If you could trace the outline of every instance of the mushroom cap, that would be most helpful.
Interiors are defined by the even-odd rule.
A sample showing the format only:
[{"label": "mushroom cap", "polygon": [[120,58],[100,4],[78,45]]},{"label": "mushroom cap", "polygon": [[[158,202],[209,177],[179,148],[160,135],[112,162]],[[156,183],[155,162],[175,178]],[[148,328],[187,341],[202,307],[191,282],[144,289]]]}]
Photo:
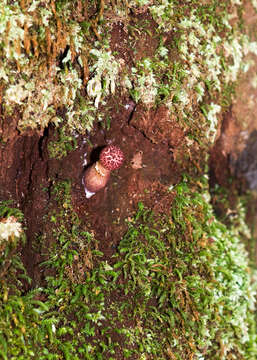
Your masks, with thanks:
[{"label": "mushroom cap", "polygon": [[119,168],[122,164],[124,160],[124,155],[120,148],[118,146],[112,145],[108,145],[110,146],[107,146],[101,151],[100,156],[100,162],[103,167],[109,170],[114,170]]}]

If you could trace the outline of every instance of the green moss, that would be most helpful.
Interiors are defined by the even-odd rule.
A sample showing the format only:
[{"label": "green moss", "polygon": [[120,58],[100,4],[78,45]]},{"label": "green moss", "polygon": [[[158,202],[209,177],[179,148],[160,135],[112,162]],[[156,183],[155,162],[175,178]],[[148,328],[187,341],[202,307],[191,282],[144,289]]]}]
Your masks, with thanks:
[{"label": "green moss", "polygon": [[2,294],[1,303],[2,359],[30,359],[36,351],[38,359],[81,359],[116,359],[117,354],[122,352],[125,359],[145,359],[158,356],[158,359],[193,357],[197,359],[225,359],[232,356],[238,359],[254,359],[257,353],[256,340],[256,326],[254,322],[254,300],[255,292],[251,280],[252,272],[247,263],[247,255],[239,239],[243,222],[237,222],[229,229],[216,219],[210,205],[206,177],[196,186],[186,179],[175,188],[176,195],[169,214],[159,217],[139,203],[138,211],[128,225],[128,229],[111,264],[102,258],[103,254],[98,249],[97,242],[72,210],[69,182],[56,182],[53,189],[54,203],[60,208],[58,213],[51,211],[47,221],[51,221],[52,235],[55,239],[43,267],[49,267],[53,275],[46,276],[47,285],[24,296]]},{"label": "green moss", "polygon": [[[72,208],[71,183],[67,181],[53,183],[50,206],[40,240],[47,259],[40,265],[47,275],[43,286],[26,293],[22,281],[24,277],[29,281],[20,256],[21,243],[16,242],[11,263],[8,257],[11,249],[8,245],[1,265],[4,270],[8,264],[8,276],[3,277],[0,298],[0,356],[4,359],[115,359],[122,355],[125,359],[231,359],[254,360],[257,354],[256,325],[254,319],[254,297],[256,292],[253,286],[254,273],[248,264],[247,255],[240,241],[241,235],[249,236],[241,206],[233,209],[235,215],[225,224],[217,219],[209,202],[208,179],[204,177],[193,182],[186,178],[173,189],[175,197],[169,213],[160,217],[140,203],[136,214],[131,215],[127,232],[121,240],[115,257],[108,261],[98,249],[100,239],[96,239]],[[51,122],[60,127],[57,131],[58,138],[47,146],[50,157],[62,158],[77,146],[74,138],[91,130],[95,118],[101,116],[96,108],[104,105],[107,98],[116,96],[119,90],[150,107],[164,103],[177,117],[177,121],[188,129],[190,145],[192,139],[202,146],[207,133],[207,142],[214,140],[221,110],[228,107],[236,78],[240,74],[244,53],[247,46],[255,52],[257,47],[242,34],[240,21],[230,24],[229,17],[242,11],[235,1],[220,2],[216,1],[134,1],[130,4],[118,3],[105,20],[105,11],[110,9],[109,2],[89,2],[92,18],[85,18],[72,7],[73,2],[60,0],[56,4],[57,15],[49,2],[33,2],[34,10],[21,9],[20,2],[3,1],[0,6],[1,32],[0,56],[2,63],[0,70],[4,111],[10,113],[19,110],[22,115],[18,127],[23,132],[29,127],[40,131]],[[121,21],[129,30],[128,39],[139,41],[142,34],[153,35],[152,21],[145,21],[141,30],[135,22],[131,31],[128,25],[129,20],[140,12],[146,12],[156,23],[154,30],[160,39],[154,56],[140,59],[131,67],[110,51],[108,32],[116,21]],[[20,213],[4,204],[0,209],[0,217],[14,216],[20,219]],[[174,31],[174,37],[165,44],[168,31]],[[29,34],[24,34],[26,21],[29,25]],[[99,39],[96,43],[91,39],[92,35]],[[60,109],[64,115],[59,117]]]},{"label": "green moss", "polygon": [[12,203],[11,199],[6,201],[1,201],[0,204],[0,218],[5,218],[13,216],[14,217],[18,220],[21,221],[24,219],[24,216],[22,212],[17,208],[11,207]]},{"label": "green moss", "polygon": [[65,128],[59,128],[55,134],[59,138],[55,141],[51,141],[48,145],[48,150],[50,158],[53,158],[60,159],[68,155],[68,153],[72,151],[76,148],[77,143],[75,137],[70,135],[69,133],[67,134],[65,130]]},{"label": "green moss", "polygon": [[[9,289],[13,287],[15,292],[22,285],[20,280],[26,276],[23,274],[25,270],[20,258],[19,254],[17,251],[25,242],[26,238],[24,233],[23,214],[19,209],[11,207],[12,201],[0,201],[0,250],[1,254],[0,261],[0,277],[3,283]],[[21,272],[17,279],[17,272]]]},{"label": "green moss", "polygon": [[78,21],[74,21],[74,17],[85,16],[74,12],[71,1],[61,1],[56,4],[50,1],[42,3],[37,1],[29,3],[17,1],[11,2],[4,0],[0,6],[1,33],[0,38],[0,56],[1,60],[0,75],[1,86],[3,90],[3,106],[5,113],[11,115],[18,107],[21,115],[18,125],[19,131],[25,131],[29,128],[41,131],[51,122],[57,125],[64,120],[57,114],[60,109],[65,110],[66,116],[65,123],[68,130],[83,133],[92,128],[92,121],[85,122],[80,120],[84,115],[84,108],[78,107],[78,100],[82,87],[85,83],[88,70],[87,61],[89,43],[83,28]]},{"label": "green moss", "polygon": [[[207,2],[187,1],[182,2],[161,0],[151,1],[135,1],[114,6],[112,2],[103,2],[93,1],[73,7],[73,1],[57,1],[53,7],[51,0],[44,3],[34,1],[21,8],[22,2],[5,0],[0,5],[1,13],[0,58],[2,62],[0,73],[4,113],[10,115],[18,109],[21,116],[17,127],[22,132],[29,128],[41,131],[51,123],[58,127],[60,123],[65,127],[67,135],[85,134],[91,130],[95,119],[101,120],[103,116],[102,109],[110,97],[116,102],[115,97],[122,95],[132,96],[136,102],[141,102],[151,107],[164,103],[174,115],[179,123],[193,128],[198,127],[202,133],[194,136],[200,141],[207,133],[208,141],[214,142],[220,117],[219,113],[230,105],[234,84],[244,67],[243,58],[249,51],[257,54],[257,46],[246,37],[242,28],[241,2],[211,0]],[[110,47],[112,26],[118,22],[123,23],[128,39],[128,49],[135,41],[140,43],[145,36],[155,37],[159,39],[159,44],[154,55],[144,59],[141,53],[134,63],[125,63],[122,52],[112,52]],[[131,25],[131,19],[139,13],[148,14],[149,19],[138,19]],[[200,116],[202,107],[207,109],[204,117]],[[166,42],[167,36],[172,30],[173,36]],[[101,114],[96,108],[101,107]],[[236,21],[229,20],[233,16]],[[65,116],[60,117],[61,111]],[[56,156],[60,156],[58,150]]]}]

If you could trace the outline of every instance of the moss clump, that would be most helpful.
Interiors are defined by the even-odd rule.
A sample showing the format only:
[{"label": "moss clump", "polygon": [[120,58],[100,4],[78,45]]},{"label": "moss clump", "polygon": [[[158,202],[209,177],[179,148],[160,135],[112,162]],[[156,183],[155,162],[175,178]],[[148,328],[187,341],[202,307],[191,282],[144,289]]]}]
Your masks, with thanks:
[{"label": "moss clump", "polygon": [[[24,244],[25,240],[24,230],[22,222],[23,222],[23,214],[20,210],[16,208],[10,207],[12,201],[0,201],[0,251],[1,255],[0,262],[0,278],[4,281],[7,277],[15,279],[16,275],[16,270],[12,268],[14,264],[19,264],[20,269],[24,269],[18,256],[20,255],[16,256],[17,249]],[[17,287],[21,284],[17,283]]]},{"label": "moss clump", "polygon": [[[216,0],[199,2],[195,1],[170,2],[165,0],[147,1],[133,1],[129,3],[114,5],[112,1],[99,2],[95,1],[90,2],[72,1],[13,1],[3,0],[0,6],[1,33],[0,38],[1,45],[0,50],[0,85],[5,114],[11,114],[19,110],[21,116],[18,123],[19,130],[23,131],[29,128],[41,131],[51,122],[58,126],[62,121],[69,131],[84,134],[92,128],[91,112],[93,107],[93,119],[99,116],[97,109],[100,104],[104,104],[107,97],[114,96],[118,88],[121,93],[131,93],[137,102],[141,101],[148,106],[153,106],[161,101],[173,112],[177,113],[178,121],[185,122],[185,118],[190,118],[193,125],[205,105],[205,120],[209,138],[213,141],[216,132],[223,88],[227,89],[237,78],[241,70],[245,69],[242,58],[249,52],[257,53],[256,43],[252,42],[242,33],[241,22],[241,1],[223,1],[218,4]],[[140,42],[146,35],[152,37],[154,33],[160,43],[156,51],[149,59],[140,54],[130,63],[126,62],[123,53],[111,51],[110,42],[113,25],[120,22],[127,31],[128,47],[136,41]],[[148,15],[143,24],[139,20],[131,25],[127,25],[139,14]],[[59,116],[60,108],[65,114],[64,118]],[[84,104],[80,103],[80,98],[84,98]],[[166,40],[171,33],[175,35]]]},{"label": "moss clump", "polygon": [[48,145],[48,151],[50,158],[53,158],[60,159],[66,156],[67,156],[68,153],[76,148],[76,143],[77,145],[76,139],[75,137],[70,135],[69,132],[65,131],[65,128],[61,127],[63,128],[59,128],[55,135],[59,138],[55,141],[51,141]]},{"label": "moss clump", "polygon": [[[253,359],[256,354],[256,330],[254,318],[254,305],[256,293],[253,287],[246,253],[238,235],[247,229],[244,222],[235,222],[236,226],[229,229],[216,219],[209,203],[207,189],[194,189],[185,181],[175,188],[177,195],[171,208],[171,217],[161,220],[162,225],[155,222],[153,217],[149,224],[150,211],[141,206],[135,222],[131,224],[127,234],[120,244],[120,252],[125,255],[120,265],[130,290],[137,301],[133,312],[139,313],[140,323],[144,323],[144,328],[137,339],[137,344],[147,342],[147,328],[151,335],[151,344],[145,347],[145,352],[163,354],[161,358],[171,357],[175,359],[191,358],[202,359]],[[151,307],[154,298],[156,305]]]},{"label": "moss clump", "polygon": [[0,76],[2,96],[5,114],[11,114],[18,109],[21,115],[18,124],[18,130],[23,131],[29,128],[41,131],[51,122],[57,126],[63,119],[57,114],[60,109],[65,110],[66,116],[66,124],[70,131],[84,132],[92,125],[86,124],[85,128],[81,127],[80,117],[83,117],[83,110],[78,107],[76,101],[77,97],[83,93],[83,87],[87,80],[88,68],[87,64],[88,44],[84,28],[81,24],[82,20],[87,21],[86,12],[82,16],[83,7],[74,11],[72,1],[56,2],[48,0],[44,2],[36,1],[13,1],[3,0],[0,5],[0,19],[1,27],[0,44],[0,57],[1,61]]},{"label": "moss clump", "polygon": [[[54,275],[46,276],[47,285],[23,296],[19,293],[6,295],[6,290],[2,294],[1,302],[2,358],[7,359],[29,359],[37,353],[37,359],[81,359],[116,359],[121,355],[129,359],[144,359],[151,357],[161,359],[254,359],[257,353],[256,325],[254,321],[254,300],[255,292],[252,282],[252,272],[248,265],[246,252],[239,239],[239,233],[246,229],[242,220],[230,229],[216,219],[210,205],[206,177],[196,186],[185,180],[174,188],[176,195],[169,215],[160,217],[154,214],[140,203],[138,211],[128,224],[128,229],[111,264],[103,259],[93,236],[82,224],[72,209],[70,194],[70,182],[56,182],[54,189],[55,198],[61,212],[49,213],[52,229],[52,235],[55,239],[46,262],[42,266],[52,268]],[[5,282],[3,290],[9,286]]]}]

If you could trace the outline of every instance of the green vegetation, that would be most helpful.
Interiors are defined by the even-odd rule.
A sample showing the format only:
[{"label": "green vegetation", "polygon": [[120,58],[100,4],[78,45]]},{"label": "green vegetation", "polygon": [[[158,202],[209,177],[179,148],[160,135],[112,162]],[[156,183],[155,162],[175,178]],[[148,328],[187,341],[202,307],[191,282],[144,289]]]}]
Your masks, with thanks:
[{"label": "green vegetation", "polygon": [[[24,267],[20,258],[19,253],[17,253],[17,249],[19,249],[19,246],[24,245],[25,241],[25,237],[22,226],[23,216],[22,212],[18,209],[10,207],[12,201],[0,201],[0,251],[1,255],[0,260],[0,278],[3,285],[8,276],[8,278],[13,280],[17,280],[16,268],[24,271]],[[21,282],[19,280],[15,283],[18,289],[21,285]],[[5,289],[3,295],[5,299],[6,293],[6,289]],[[20,278],[24,277],[24,275],[20,274]]]},{"label": "green vegetation", "polygon": [[53,158],[60,159],[66,156],[68,153],[76,148],[76,138],[66,133],[65,128],[60,127],[56,133],[57,136],[58,134],[58,139],[55,141],[51,141],[48,145],[48,150],[50,158]]},{"label": "green vegetation", "polygon": [[[172,190],[175,197],[168,213],[161,216],[139,203],[137,212],[129,217],[126,234],[122,238],[114,256],[107,260],[99,249],[100,239],[95,238],[89,224],[78,217],[72,206],[70,181],[51,180],[51,200],[41,233],[36,243],[45,259],[41,265],[44,282],[30,291],[26,290],[31,282],[21,261],[21,253],[25,240],[23,214],[6,202],[0,203],[0,359],[7,360],[76,360],[127,359],[218,360],[222,359],[253,360],[257,357],[257,334],[254,304],[256,293],[256,272],[248,265],[248,257],[240,238],[250,239],[250,234],[245,222],[244,208],[240,202],[233,210],[233,215],[218,220],[211,206],[207,176],[191,180],[188,176]],[[60,159],[76,148],[78,136],[91,132],[95,120],[102,121],[103,128],[111,129],[113,111],[120,111],[119,99],[132,97],[135,102],[143,104],[148,109],[164,105],[186,134],[186,151],[178,153],[176,161],[183,163],[186,156],[197,163],[197,156],[207,165],[200,149],[214,142],[221,112],[230,105],[238,75],[252,65],[244,63],[244,56],[250,53],[257,55],[257,43],[249,40],[242,28],[242,1],[152,0],[116,1],[25,0],[16,1],[2,0],[0,6],[0,95],[3,117],[21,114],[16,128],[22,133],[32,129],[41,133],[51,122],[56,128],[55,138],[47,145],[50,157]],[[120,52],[112,49],[111,31],[117,24],[121,24],[128,41]],[[212,199],[215,210],[218,201],[228,211],[224,190],[217,187],[213,190]],[[137,45],[143,41],[152,43],[149,52],[139,51]],[[9,131],[2,134],[1,141],[8,141]],[[191,156],[190,150],[197,148],[198,154]]]},{"label": "green vegetation", "polygon": [[73,2],[69,1],[54,2],[49,0],[42,2],[36,0],[30,1],[14,1],[2,0],[0,6],[0,25],[1,29],[0,44],[0,55],[1,61],[0,74],[2,94],[5,114],[12,114],[18,106],[21,113],[21,118],[18,124],[18,130],[25,131],[28,127],[40,131],[46,127],[51,122],[57,126],[64,120],[59,114],[60,110],[65,111],[65,122],[70,131],[85,132],[90,123],[82,128],[80,118],[84,116],[84,105],[79,108],[77,100],[83,93],[83,80],[85,85],[88,71],[87,60],[88,46],[86,25],[81,18],[79,23],[77,19],[83,15],[78,12],[77,14],[72,13]]},{"label": "green vegetation", "polygon": [[17,218],[17,220],[21,221],[24,219],[24,215],[23,214],[19,209],[11,207],[10,206],[12,203],[12,201],[1,201],[0,204],[0,218],[5,218],[13,216],[13,217]]},{"label": "green vegetation", "polygon": [[42,265],[42,269],[49,268],[45,286],[22,295],[11,280],[2,281],[1,308],[1,355],[3,359],[61,359],[116,359],[119,353],[126,359],[145,359],[149,358],[168,359],[254,359],[257,354],[256,324],[254,320],[254,298],[256,291],[253,286],[252,279],[253,274],[247,263],[247,255],[239,239],[248,230],[242,218],[242,212],[238,212],[236,221],[230,229],[216,219],[209,203],[207,180],[204,176],[195,186],[187,178],[173,189],[176,195],[169,214],[165,216],[156,215],[139,202],[137,214],[128,222],[128,230],[119,245],[118,251],[110,263],[102,259],[103,254],[98,250],[98,243],[72,210],[69,182],[57,182],[53,188],[54,202],[61,212],[50,211],[46,224],[51,221],[52,237],[48,258]]},{"label": "green vegetation", "polygon": [[[109,108],[113,109],[120,95],[132,96],[136,102],[140,102],[151,108],[163,103],[184,127],[194,128],[201,118],[201,134],[207,135],[208,141],[214,141],[222,108],[227,107],[233,91],[233,85],[241,71],[246,71],[251,65],[244,62],[244,56],[251,52],[257,55],[257,43],[250,41],[243,31],[241,18],[242,4],[241,0],[220,1],[214,0],[207,1],[145,0],[124,2],[104,1],[47,1],[27,0],[15,1],[3,0],[0,6],[0,60],[0,92],[5,116],[20,111],[21,117],[18,123],[18,129],[23,132],[30,128],[41,131],[51,123],[58,127],[61,123],[64,127],[66,135],[55,145],[51,155],[60,158],[67,152],[65,137],[83,135],[92,130],[94,120],[100,121],[106,116],[112,117]],[[114,26],[119,23],[123,24],[127,37],[127,48],[120,51],[114,51],[111,45],[111,32]],[[137,44],[144,41],[146,36],[151,43],[153,54],[148,57],[138,51]],[[132,63],[127,63],[123,52],[129,52],[133,59]],[[139,14],[147,15],[145,19],[140,19]],[[8,135],[2,139],[8,140]]]}]

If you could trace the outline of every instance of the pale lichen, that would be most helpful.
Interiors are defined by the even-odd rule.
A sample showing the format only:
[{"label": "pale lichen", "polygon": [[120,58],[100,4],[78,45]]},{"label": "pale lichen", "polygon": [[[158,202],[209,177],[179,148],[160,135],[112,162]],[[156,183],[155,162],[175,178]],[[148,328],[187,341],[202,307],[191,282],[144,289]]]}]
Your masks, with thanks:
[{"label": "pale lichen", "polygon": [[174,5],[172,1],[166,0],[157,0],[159,1],[155,1],[153,5],[149,8],[151,14],[152,14],[153,18],[157,23],[158,24],[158,28],[163,30],[165,32],[169,32],[173,27],[173,21],[172,23],[171,18],[173,15],[173,11]]},{"label": "pale lichen", "polygon": [[[18,107],[21,116],[18,126],[19,130],[24,131],[28,128],[36,129],[41,131],[51,122],[57,125],[63,120],[58,114],[58,108],[65,108],[69,130],[77,130],[83,133],[91,127],[93,123],[87,124],[85,129],[81,127],[79,118],[83,115],[76,106],[75,101],[82,87],[83,80],[81,75],[85,69],[86,65],[83,61],[84,57],[87,52],[87,44],[79,24],[74,22],[71,16],[71,4],[67,4],[62,13],[58,13],[53,2],[48,0],[43,3],[37,0],[30,2],[24,10],[17,0],[11,4],[6,0],[0,3],[0,38],[1,44],[0,57],[2,61],[0,68],[0,77],[3,88],[3,101],[4,109],[10,114]],[[76,57],[79,63],[74,63]]]},{"label": "pale lichen", "polygon": [[0,221],[0,246],[2,242],[8,241],[12,241],[16,238],[18,238],[20,237],[22,232],[23,232],[22,225],[14,216],[10,216],[7,218],[5,218]]},{"label": "pale lichen", "polygon": [[209,127],[206,134],[208,139],[213,143],[216,137],[217,130],[218,124],[218,119],[217,114],[221,112],[221,106],[217,104],[211,103],[208,110],[207,116],[206,116],[209,123]]},{"label": "pale lichen", "polygon": [[251,0],[253,6],[256,11],[257,11],[257,0]]},{"label": "pale lichen", "polygon": [[[92,26],[99,41],[90,44],[84,34],[85,23],[80,9],[79,22],[74,21],[74,10],[70,1],[55,6],[52,1],[47,0],[43,3],[38,0],[30,1],[29,5],[21,5],[19,1],[10,2],[5,0],[0,3],[0,38],[1,44],[0,57],[2,61],[0,68],[0,80],[3,91],[2,96],[5,111],[9,114],[18,109],[21,115],[18,125],[19,130],[24,131],[29,128],[41,131],[51,122],[57,126],[62,122],[68,131],[83,134],[91,129],[95,118],[101,117],[97,111],[100,104],[104,105],[107,96],[114,96],[118,84],[132,95],[137,102],[141,101],[148,106],[153,106],[159,99],[159,94],[165,93],[166,105],[177,114],[178,119],[185,118],[197,104],[201,105],[208,91],[221,93],[224,83],[235,82],[242,69],[246,71],[250,65],[242,63],[246,52],[257,54],[257,46],[231,24],[237,15],[237,9],[243,4],[237,0],[231,1],[227,11],[217,18],[215,13],[210,14],[211,23],[207,22],[196,8],[180,16],[181,11],[173,1],[161,0],[154,1],[146,0],[136,0],[127,4],[118,4],[113,11],[122,15],[114,18],[107,27],[100,23],[98,31]],[[170,52],[174,50],[174,43],[164,44],[162,40],[154,58],[142,58],[132,67],[112,53],[107,35],[102,44],[99,37],[106,31],[111,30],[114,22],[123,21],[127,32],[129,10],[136,14],[148,12],[156,23],[157,30],[164,40],[168,31],[173,31],[176,35],[177,56],[173,66],[172,80],[167,84],[161,80],[171,68]],[[101,14],[107,11],[107,20],[111,17],[107,2],[101,5]],[[213,122],[207,118],[205,123],[210,125],[209,134],[213,133]],[[60,117],[58,109],[63,109],[64,116]],[[219,25],[224,33],[216,30]]]},{"label": "pale lichen", "polygon": [[110,50],[106,51],[96,49],[92,49],[89,54],[93,55],[96,59],[90,68],[91,73],[92,71],[93,77],[88,81],[87,88],[87,92],[89,96],[95,98],[95,107],[98,108],[99,103],[101,99],[105,96],[110,94],[114,94],[117,80],[119,72],[120,66],[119,62],[116,61]]},{"label": "pale lichen", "polygon": [[133,67],[130,79],[132,82],[127,82],[128,88],[133,89],[132,94],[136,102],[141,101],[145,104],[149,106],[153,105],[155,103],[155,99],[157,95],[157,89],[158,85],[156,80],[155,75],[151,67],[151,61],[148,59],[144,59],[143,61],[138,63],[136,68]]}]

